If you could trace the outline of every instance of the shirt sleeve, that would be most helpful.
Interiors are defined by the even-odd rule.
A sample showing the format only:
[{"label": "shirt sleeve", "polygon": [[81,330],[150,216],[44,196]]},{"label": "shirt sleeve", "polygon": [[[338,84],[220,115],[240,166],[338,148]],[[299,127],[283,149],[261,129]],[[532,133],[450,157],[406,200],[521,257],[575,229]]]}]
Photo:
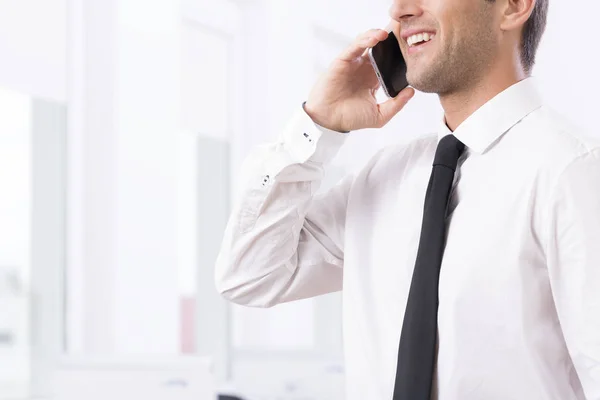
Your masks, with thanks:
[{"label": "shirt sleeve", "polygon": [[549,219],[550,224],[548,248],[548,266],[555,303],[566,343],[587,399],[592,400],[600,400],[600,149],[595,149],[581,156],[571,163],[559,177],[551,203]]},{"label": "shirt sleeve", "polygon": [[281,303],[342,290],[343,240],[347,200],[352,178],[348,177],[325,194],[315,196],[324,175],[324,167],[337,154],[345,139],[343,134],[318,127],[300,107],[283,133],[275,143],[257,147],[245,160],[242,169],[241,187],[228,222],[215,268],[215,281],[218,291],[227,299],[239,304],[256,307],[268,307]]}]

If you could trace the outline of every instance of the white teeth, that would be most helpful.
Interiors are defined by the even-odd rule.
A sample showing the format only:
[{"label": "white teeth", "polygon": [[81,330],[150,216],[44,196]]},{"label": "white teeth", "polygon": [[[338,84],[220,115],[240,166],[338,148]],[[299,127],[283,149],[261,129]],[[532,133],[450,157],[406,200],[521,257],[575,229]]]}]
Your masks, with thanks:
[{"label": "white teeth", "polygon": [[425,32],[425,33],[416,34],[411,36],[407,38],[407,42],[409,46],[412,46],[418,43],[431,41],[435,36],[434,34],[430,34]]}]

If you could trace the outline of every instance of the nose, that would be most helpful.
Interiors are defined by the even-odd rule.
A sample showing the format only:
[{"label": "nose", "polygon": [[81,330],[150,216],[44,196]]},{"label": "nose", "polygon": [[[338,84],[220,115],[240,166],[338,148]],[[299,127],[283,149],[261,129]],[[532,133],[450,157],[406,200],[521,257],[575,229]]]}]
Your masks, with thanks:
[{"label": "nose", "polygon": [[420,16],[423,12],[421,2],[421,0],[394,0],[389,10],[389,14],[392,19],[398,22],[409,19],[412,17]]}]

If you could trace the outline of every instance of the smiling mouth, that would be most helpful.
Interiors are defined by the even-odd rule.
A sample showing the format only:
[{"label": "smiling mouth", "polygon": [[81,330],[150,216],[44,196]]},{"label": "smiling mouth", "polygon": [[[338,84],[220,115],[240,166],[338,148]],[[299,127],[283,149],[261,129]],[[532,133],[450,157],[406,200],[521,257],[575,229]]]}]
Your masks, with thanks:
[{"label": "smiling mouth", "polygon": [[406,40],[407,44],[408,44],[409,48],[417,47],[427,43],[434,39],[436,34],[432,34],[425,32],[409,36]]}]

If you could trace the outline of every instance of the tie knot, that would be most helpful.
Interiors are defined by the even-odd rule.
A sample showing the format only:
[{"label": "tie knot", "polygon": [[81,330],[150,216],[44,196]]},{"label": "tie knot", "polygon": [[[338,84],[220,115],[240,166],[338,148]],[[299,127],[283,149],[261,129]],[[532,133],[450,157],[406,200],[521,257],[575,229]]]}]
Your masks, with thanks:
[{"label": "tie knot", "polygon": [[451,169],[455,172],[458,162],[458,160],[462,153],[465,149],[465,145],[453,135],[449,134],[440,140],[439,144],[438,144],[434,160],[433,166],[440,165],[444,165]]}]

